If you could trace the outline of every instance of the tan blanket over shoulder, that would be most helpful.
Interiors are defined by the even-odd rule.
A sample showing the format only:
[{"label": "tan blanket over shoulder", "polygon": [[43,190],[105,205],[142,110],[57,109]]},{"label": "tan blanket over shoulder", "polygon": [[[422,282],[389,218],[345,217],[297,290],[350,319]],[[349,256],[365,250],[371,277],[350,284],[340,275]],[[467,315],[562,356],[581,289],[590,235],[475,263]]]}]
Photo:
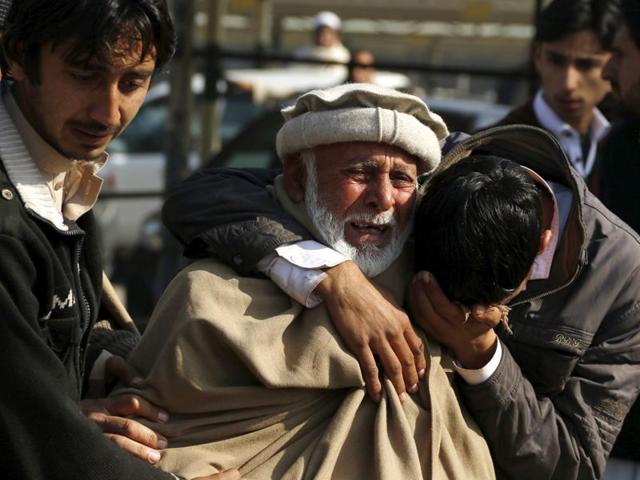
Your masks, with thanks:
[{"label": "tan blanket over shoulder", "polygon": [[[171,412],[170,421],[158,429],[170,439],[159,467],[188,478],[214,473],[230,467],[239,467],[244,479],[441,479],[474,480],[495,478],[489,451],[475,423],[459,403],[449,377],[442,366],[440,347],[424,338],[431,364],[418,392],[402,404],[391,383],[385,378],[383,399],[377,404],[368,398],[358,362],[341,341],[323,305],[309,310],[291,299],[269,280],[239,277],[232,270],[213,260],[202,260],[185,269],[174,279],[161,299],[138,348],[129,359],[146,379],[143,389],[132,390]],[[400,303],[410,269],[404,256],[376,280],[391,291]]]}]

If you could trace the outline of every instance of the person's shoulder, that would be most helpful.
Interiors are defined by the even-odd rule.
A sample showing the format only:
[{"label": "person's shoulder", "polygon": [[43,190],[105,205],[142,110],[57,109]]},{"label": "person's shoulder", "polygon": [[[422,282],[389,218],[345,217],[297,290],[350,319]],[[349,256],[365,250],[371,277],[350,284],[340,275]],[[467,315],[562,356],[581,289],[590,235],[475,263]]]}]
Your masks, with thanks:
[{"label": "person's shoulder", "polygon": [[0,167],[0,235],[9,235],[20,236],[28,230],[27,223],[30,221],[27,214],[19,194],[15,188],[10,182],[3,169]]},{"label": "person's shoulder", "polygon": [[635,140],[640,147],[640,117],[635,117],[631,118],[628,118],[613,124],[606,140],[626,140],[624,139]]},{"label": "person's shoulder", "polygon": [[295,301],[291,299],[270,279],[245,277],[239,275],[231,268],[213,257],[196,261],[179,272],[162,295],[154,311],[149,325],[153,330],[172,331],[183,328],[192,328],[194,323],[216,325],[215,329],[234,318],[274,318],[282,314],[299,312],[302,307],[292,307]]},{"label": "person's shoulder", "polygon": [[539,124],[535,116],[533,108],[533,100],[529,99],[528,101],[510,110],[502,119],[495,123],[492,127],[517,124],[521,124],[539,126]]},{"label": "person's shoulder", "polygon": [[269,278],[246,277],[239,274],[231,267],[214,257],[197,260],[183,269],[172,281],[170,287],[180,290],[192,299],[208,303],[215,297],[210,293],[214,291],[217,303],[223,298],[235,298],[247,295],[252,296],[256,299],[263,297],[269,297],[275,300],[276,297],[289,297]]},{"label": "person's shoulder", "polygon": [[591,244],[601,244],[600,249],[610,253],[614,252],[609,261],[614,263],[619,262],[632,269],[640,267],[640,234],[605,206],[600,199],[591,193],[587,191],[583,204],[583,215],[587,232]]}]

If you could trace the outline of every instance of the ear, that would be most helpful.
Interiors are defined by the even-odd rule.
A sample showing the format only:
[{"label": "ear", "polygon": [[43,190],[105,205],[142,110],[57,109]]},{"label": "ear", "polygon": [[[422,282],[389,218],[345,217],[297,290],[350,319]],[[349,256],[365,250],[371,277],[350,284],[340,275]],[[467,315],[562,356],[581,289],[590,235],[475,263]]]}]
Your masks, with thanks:
[{"label": "ear", "polygon": [[305,196],[306,174],[306,169],[299,155],[284,158],[283,168],[284,182],[287,193],[294,203],[300,203],[304,201]]},{"label": "ear", "polygon": [[16,81],[23,81],[27,79],[26,71],[22,63],[15,59],[22,58],[22,49],[19,45],[15,45],[10,53],[6,48],[3,47],[3,54],[8,66],[8,71],[4,73],[11,78]]},{"label": "ear", "polygon": [[541,235],[540,246],[538,251],[538,255],[542,253],[547,247],[549,244],[551,240],[553,235],[552,230],[548,229],[544,230]]},{"label": "ear", "polygon": [[27,76],[23,66],[18,63],[14,61],[10,61],[8,64],[8,70],[7,75],[12,79],[19,82],[27,79]]}]

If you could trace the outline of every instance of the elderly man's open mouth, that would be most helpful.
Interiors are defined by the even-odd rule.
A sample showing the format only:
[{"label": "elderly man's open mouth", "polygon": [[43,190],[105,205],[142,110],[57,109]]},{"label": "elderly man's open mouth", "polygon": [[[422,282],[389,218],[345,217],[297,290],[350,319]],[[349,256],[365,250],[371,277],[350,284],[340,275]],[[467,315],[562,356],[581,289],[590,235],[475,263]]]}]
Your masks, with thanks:
[{"label": "elderly man's open mouth", "polygon": [[358,220],[348,221],[346,225],[345,237],[353,239],[357,239],[357,244],[367,243],[368,244],[382,245],[388,242],[394,226],[392,223],[375,223]]}]

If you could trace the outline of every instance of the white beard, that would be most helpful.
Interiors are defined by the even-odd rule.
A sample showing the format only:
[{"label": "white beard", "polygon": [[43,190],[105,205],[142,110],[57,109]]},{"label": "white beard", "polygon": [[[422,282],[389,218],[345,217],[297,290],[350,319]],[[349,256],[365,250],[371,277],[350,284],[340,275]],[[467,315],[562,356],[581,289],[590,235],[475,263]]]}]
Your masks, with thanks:
[{"label": "white beard", "polygon": [[[352,214],[340,221],[325,206],[323,201],[319,197],[317,186],[317,179],[314,159],[305,159],[307,177],[306,181],[305,200],[306,210],[314,226],[326,244],[353,261],[367,277],[375,277],[384,271],[397,259],[412,231],[411,222],[401,231],[398,225],[393,209],[378,214],[368,213]],[[360,248],[352,245],[344,238],[345,225],[354,221],[360,223],[368,223],[376,225],[385,225],[392,231],[390,241],[382,246],[364,243]]]}]

